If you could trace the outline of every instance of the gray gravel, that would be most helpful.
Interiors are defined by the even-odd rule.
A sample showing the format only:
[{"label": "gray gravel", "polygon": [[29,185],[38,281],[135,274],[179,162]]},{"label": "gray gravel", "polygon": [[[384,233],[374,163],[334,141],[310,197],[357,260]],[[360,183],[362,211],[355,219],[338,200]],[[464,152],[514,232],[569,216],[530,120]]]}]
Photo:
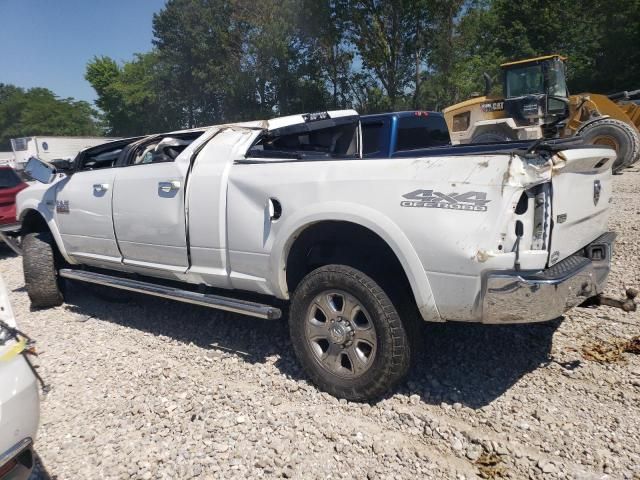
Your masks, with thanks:
[{"label": "gray gravel", "polygon": [[[624,354],[618,362],[600,363],[584,359],[582,346],[640,335],[640,316],[608,308],[571,310],[563,319],[531,326],[431,325],[425,327],[425,349],[406,384],[390,397],[372,405],[341,402],[308,384],[293,356],[284,322],[272,323],[136,295],[127,303],[115,303],[97,298],[87,286],[73,284],[67,305],[51,310],[31,311],[24,287],[20,260],[5,250],[0,255],[0,269],[12,292],[11,299],[21,327],[38,339],[40,372],[53,388],[44,400],[37,449],[48,474],[59,479],[117,478],[416,478],[474,478],[479,474],[517,478],[640,478],[640,355]],[[616,196],[611,226],[619,235],[609,291],[619,295],[626,286],[640,286],[640,172],[636,170],[615,178]]]}]

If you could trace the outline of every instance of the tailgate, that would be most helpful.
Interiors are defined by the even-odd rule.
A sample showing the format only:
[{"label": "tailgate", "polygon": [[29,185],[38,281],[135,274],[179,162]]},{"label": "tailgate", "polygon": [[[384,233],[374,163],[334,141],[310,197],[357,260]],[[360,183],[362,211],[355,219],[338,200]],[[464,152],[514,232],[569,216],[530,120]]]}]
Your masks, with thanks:
[{"label": "tailgate", "polygon": [[555,155],[552,182],[552,211],[553,219],[551,236],[549,265],[552,265],[578,251],[608,230],[609,206],[612,196],[612,176],[611,167],[616,155],[613,150],[604,148],[579,148],[562,151]]}]

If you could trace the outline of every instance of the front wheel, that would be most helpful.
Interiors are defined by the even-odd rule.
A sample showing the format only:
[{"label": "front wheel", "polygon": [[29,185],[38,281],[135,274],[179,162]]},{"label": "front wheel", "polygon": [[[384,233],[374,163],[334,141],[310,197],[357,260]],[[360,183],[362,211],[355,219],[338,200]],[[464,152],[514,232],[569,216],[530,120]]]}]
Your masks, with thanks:
[{"label": "front wheel", "polygon": [[329,265],[317,269],[307,275],[300,283],[293,295],[290,316],[290,334],[296,355],[308,375],[319,388],[335,396],[355,401],[365,401],[380,397],[405,376],[410,364],[410,350],[406,330],[391,300],[375,281],[360,271],[344,265]]},{"label": "front wheel", "polygon": [[26,289],[33,307],[43,308],[57,306],[63,304],[63,295],[59,285],[57,273],[55,245],[51,234],[43,232],[27,233],[22,239],[23,261],[23,267]]}]

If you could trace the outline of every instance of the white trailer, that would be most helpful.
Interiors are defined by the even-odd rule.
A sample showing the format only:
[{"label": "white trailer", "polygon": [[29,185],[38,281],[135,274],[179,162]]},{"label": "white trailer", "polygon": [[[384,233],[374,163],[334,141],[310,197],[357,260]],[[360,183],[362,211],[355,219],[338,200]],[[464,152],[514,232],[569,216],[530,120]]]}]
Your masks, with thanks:
[{"label": "white trailer", "polygon": [[30,137],[26,137],[11,139],[15,165],[15,169],[22,170],[27,161],[33,156],[45,161],[50,161],[60,159],[73,159],[80,150],[118,139],[119,138],[97,137],[48,136],[34,136]]},{"label": "white trailer", "polygon": [[8,165],[12,167],[16,166],[15,165],[14,158],[14,153],[12,152],[8,152],[0,151],[0,165]]}]

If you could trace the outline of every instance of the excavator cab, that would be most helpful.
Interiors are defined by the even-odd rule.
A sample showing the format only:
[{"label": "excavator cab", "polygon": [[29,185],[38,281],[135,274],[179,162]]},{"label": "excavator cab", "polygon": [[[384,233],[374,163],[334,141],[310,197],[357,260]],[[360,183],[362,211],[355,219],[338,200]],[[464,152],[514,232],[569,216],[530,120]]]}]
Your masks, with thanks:
[{"label": "excavator cab", "polygon": [[565,58],[558,54],[501,64],[504,79],[503,83],[504,109],[507,117],[513,118],[516,124],[520,126],[531,125],[539,125],[545,132],[545,136],[556,133],[548,130],[557,129],[558,124],[569,116],[569,95],[566,84]]}]

